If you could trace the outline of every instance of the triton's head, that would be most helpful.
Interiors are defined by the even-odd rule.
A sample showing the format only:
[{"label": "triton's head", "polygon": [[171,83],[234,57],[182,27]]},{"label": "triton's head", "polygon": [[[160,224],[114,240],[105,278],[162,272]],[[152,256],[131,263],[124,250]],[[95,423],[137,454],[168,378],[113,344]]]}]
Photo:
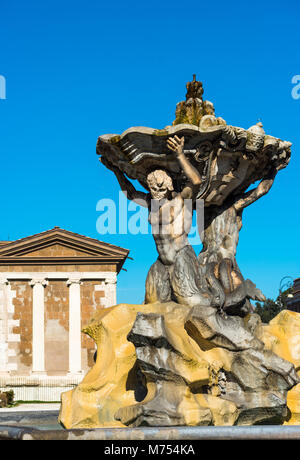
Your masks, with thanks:
[{"label": "triton's head", "polygon": [[153,199],[160,200],[167,197],[174,189],[172,179],[170,175],[166,171],[162,170],[155,170],[147,175],[147,182]]}]

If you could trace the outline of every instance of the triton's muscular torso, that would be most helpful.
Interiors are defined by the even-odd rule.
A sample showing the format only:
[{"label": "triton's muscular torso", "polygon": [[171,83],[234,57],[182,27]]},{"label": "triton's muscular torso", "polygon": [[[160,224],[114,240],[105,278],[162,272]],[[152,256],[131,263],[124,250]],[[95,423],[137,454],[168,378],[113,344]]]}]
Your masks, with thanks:
[{"label": "triton's muscular torso", "polygon": [[171,265],[174,263],[177,253],[183,248],[189,244],[188,238],[188,234],[191,228],[192,222],[192,209],[191,200],[185,201],[179,193],[169,200],[151,200],[151,204],[149,208],[149,221],[152,227],[152,232],[161,261],[166,265]]}]

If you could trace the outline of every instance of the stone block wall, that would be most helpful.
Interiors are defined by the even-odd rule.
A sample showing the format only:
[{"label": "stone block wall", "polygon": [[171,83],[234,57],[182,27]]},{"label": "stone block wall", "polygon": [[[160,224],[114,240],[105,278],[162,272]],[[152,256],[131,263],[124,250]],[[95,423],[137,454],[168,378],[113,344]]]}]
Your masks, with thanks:
[{"label": "stone block wall", "polygon": [[[81,326],[82,328],[86,326],[99,308],[105,308],[105,288],[103,282],[101,285],[99,281],[90,280],[82,282],[81,289]],[[81,339],[82,354],[82,358],[83,368],[86,369],[92,367],[94,363],[95,346],[95,342],[89,337],[85,334],[82,334]]]},{"label": "stone block wall", "polygon": [[[10,372],[11,375],[30,375],[32,369],[33,317],[33,290],[28,280],[15,280],[8,283],[0,284],[0,373]],[[44,289],[44,307],[45,369],[46,375],[52,376],[67,375],[69,368],[69,290],[66,280],[50,280]],[[85,327],[99,308],[104,308],[108,305],[105,291],[106,287],[104,282],[99,280],[82,280],[80,287],[81,317],[81,328]],[[81,351],[82,369],[85,373],[94,363],[95,345],[93,340],[86,335],[81,333]]]},{"label": "stone block wall", "polygon": [[18,365],[18,359],[20,339],[20,322],[19,315],[15,313],[15,307],[14,300],[16,296],[16,289],[4,280],[1,280],[0,285],[0,374],[17,371]]},{"label": "stone block wall", "polygon": [[45,370],[48,375],[58,375],[68,373],[69,353],[69,344],[68,340],[69,330],[69,289],[65,281],[59,280],[51,280],[45,288]]},{"label": "stone block wall", "polygon": [[26,375],[30,373],[32,364],[32,289],[28,282],[20,281],[10,281],[9,286],[12,294],[11,313],[14,322],[13,333],[14,341],[9,342],[9,347],[13,356],[11,356],[11,367],[12,374],[19,373]]}]

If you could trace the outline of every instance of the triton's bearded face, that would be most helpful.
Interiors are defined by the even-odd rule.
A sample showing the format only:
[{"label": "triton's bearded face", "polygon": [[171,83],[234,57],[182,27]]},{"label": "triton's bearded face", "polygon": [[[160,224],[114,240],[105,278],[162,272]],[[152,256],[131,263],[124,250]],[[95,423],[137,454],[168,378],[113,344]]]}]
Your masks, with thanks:
[{"label": "triton's bearded face", "polygon": [[155,170],[147,175],[147,182],[153,199],[160,200],[166,198],[174,189],[172,179],[170,175],[166,171],[162,170]]}]

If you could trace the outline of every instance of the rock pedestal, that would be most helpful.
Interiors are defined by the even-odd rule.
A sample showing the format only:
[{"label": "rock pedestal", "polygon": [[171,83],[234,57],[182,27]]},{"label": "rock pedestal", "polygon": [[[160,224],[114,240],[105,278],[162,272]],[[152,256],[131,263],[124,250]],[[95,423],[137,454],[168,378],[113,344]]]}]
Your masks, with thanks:
[{"label": "rock pedestal", "polygon": [[300,315],[293,312],[284,311],[268,325],[263,325],[257,314],[249,314],[244,318],[221,315],[216,309],[196,307],[192,308],[172,302],[141,305],[121,304],[101,311],[84,330],[97,344],[97,359],[94,366],[75,389],[62,394],[62,405],[59,419],[65,428],[92,428],[109,427],[231,425],[276,424],[293,424],[299,420],[298,411],[299,378],[293,363],[298,367],[300,359],[295,351],[299,341]]}]

